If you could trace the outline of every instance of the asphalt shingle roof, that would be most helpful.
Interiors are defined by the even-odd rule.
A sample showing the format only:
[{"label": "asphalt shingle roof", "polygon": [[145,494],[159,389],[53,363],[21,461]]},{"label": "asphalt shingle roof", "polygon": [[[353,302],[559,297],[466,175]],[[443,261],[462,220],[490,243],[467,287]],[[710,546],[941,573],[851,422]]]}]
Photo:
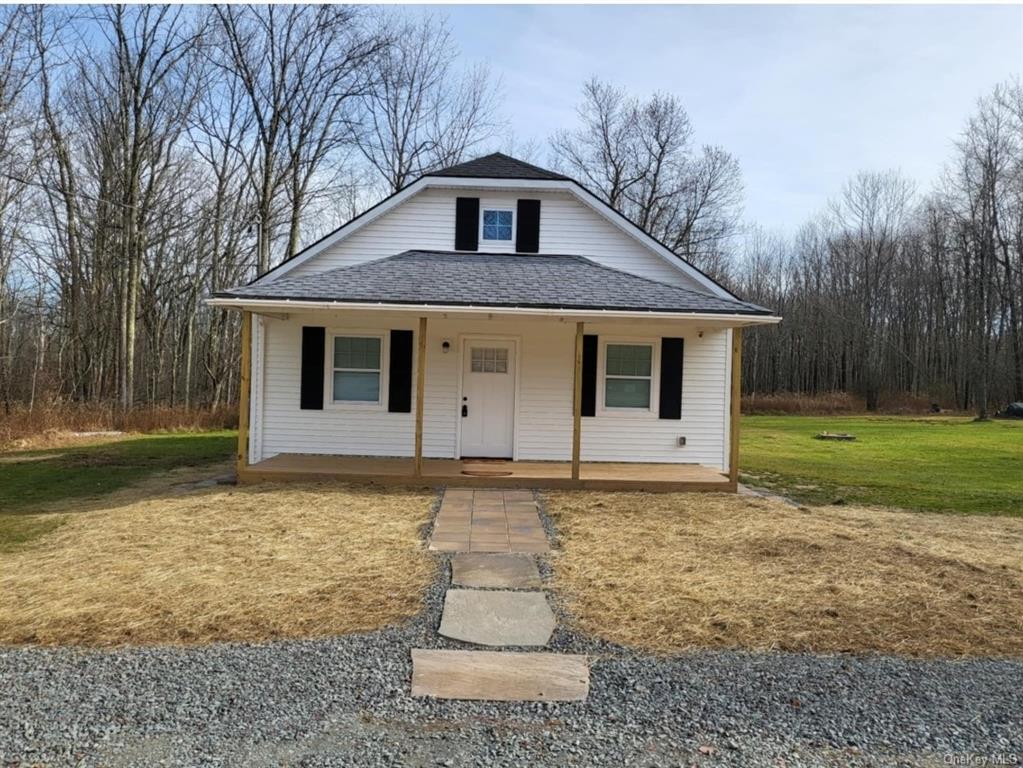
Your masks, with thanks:
[{"label": "asphalt shingle roof", "polygon": [[576,255],[535,255],[443,252],[414,250],[377,260],[314,274],[281,278],[267,284],[243,286],[218,293],[218,297],[456,306],[544,308],[555,309],[610,309],[636,311],[769,315],[771,311],[755,305],[674,286],[616,270]]},{"label": "asphalt shingle roof", "polygon": [[500,153],[494,153],[426,174],[432,176],[474,178],[560,180],[571,180],[567,177]]}]

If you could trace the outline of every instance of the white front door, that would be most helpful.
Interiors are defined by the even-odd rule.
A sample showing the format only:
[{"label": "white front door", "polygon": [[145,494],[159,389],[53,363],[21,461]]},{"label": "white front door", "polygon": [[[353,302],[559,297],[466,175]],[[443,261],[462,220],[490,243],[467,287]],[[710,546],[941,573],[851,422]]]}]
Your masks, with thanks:
[{"label": "white front door", "polygon": [[515,377],[515,343],[511,341],[468,339],[464,342],[463,356],[460,453],[462,457],[512,458],[513,452]]}]

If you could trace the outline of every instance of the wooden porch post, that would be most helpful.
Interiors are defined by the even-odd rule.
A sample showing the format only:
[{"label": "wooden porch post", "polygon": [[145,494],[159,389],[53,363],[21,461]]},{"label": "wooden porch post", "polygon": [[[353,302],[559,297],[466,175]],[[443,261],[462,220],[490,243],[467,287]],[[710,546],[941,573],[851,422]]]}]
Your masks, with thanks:
[{"label": "wooden porch post", "polygon": [[420,317],[419,322],[417,359],[415,434],[415,446],[414,477],[422,477],[423,416],[424,408],[425,374],[427,317]]},{"label": "wooden porch post", "polygon": [[729,479],[733,487],[737,486],[738,480],[740,422],[741,408],[742,347],[742,328],[732,328],[732,335],[730,427]]},{"label": "wooden porch post", "polygon": [[238,430],[238,440],[236,462],[236,471],[239,477],[248,465],[249,419],[250,403],[251,355],[251,337],[252,315],[250,311],[242,311],[240,363],[239,423]]},{"label": "wooden porch post", "polygon": [[571,474],[572,480],[578,480],[580,476],[581,430],[582,367],[583,355],[584,322],[577,322],[576,327],[574,365],[573,429],[572,461]]}]

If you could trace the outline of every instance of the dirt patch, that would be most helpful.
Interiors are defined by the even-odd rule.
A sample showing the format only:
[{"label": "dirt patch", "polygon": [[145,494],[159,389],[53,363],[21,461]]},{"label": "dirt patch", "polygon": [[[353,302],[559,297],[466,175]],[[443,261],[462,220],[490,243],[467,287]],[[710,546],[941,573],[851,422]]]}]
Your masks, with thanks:
[{"label": "dirt patch", "polygon": [[580,628],[613,641],[661,653],[711,647],[830,652],[878,652],[917,656],[1002,655],[1023,656],[1023,520],[896,512],[853,507],[798,509],[777,501],[727,495],[595,493],[550,493],[547,504],[559,530],[562,550],[555,558],[555,582]]},{"label": "dirt patch", "polygon": [[423,550],[418,531],[429,517],[433,495],[334,485],[220,488],[182,496],[131,500],[126,493],[115,506],[80,514],[32,547],[6,555],[0,567],[0,643],[111,645],[127,643],[195,643],[215,641],[258,641],[284,637],[315,637],[375,629],[417,614],[424,591],[434,576],[435,563]]}]

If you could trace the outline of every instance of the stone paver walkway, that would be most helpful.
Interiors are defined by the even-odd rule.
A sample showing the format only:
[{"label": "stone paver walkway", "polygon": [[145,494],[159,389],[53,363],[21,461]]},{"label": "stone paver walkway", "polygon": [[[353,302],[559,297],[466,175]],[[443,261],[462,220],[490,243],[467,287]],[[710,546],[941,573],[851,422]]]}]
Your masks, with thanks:
[{"label": "stone paver walkway", "polygon": [[549,551],[549,543],[538,514],[535,501],[531,491],[451,489],[445,492],[440,509],[436,518],[429,548],[435,551],[493,553],[545,553]]},{"label": "stone paver walkway", "polygon": [[[547,599],[533,553],[549,552],[548,540],[532,493],[527,491],[453,489],[445,491],[435,522],[429,549],[436,551],[460,553],[452,557],[452,585],[447,591],[438,634],[472,644],[496,647],[547,646],[557,623]],[[451,699],[525,701],[586,699],[589,679],[588,664],[585,656],[551,653],[492,652],[469,650],[412,650],[412,695]]]}]

